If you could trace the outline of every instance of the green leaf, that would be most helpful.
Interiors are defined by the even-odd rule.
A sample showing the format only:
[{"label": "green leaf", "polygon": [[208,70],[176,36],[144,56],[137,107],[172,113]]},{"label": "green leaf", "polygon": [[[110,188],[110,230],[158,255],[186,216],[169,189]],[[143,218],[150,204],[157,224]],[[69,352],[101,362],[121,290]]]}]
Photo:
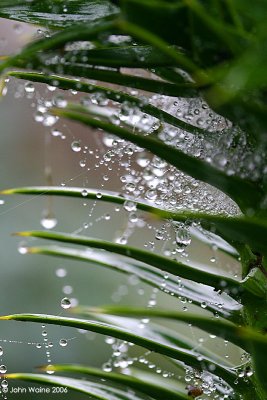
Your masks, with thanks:
[{"label": "green leaf", "polygon": [[98,65],[116,68],[124,67],[131,68],[150,68],[168,66],[180,66],[180,64],[174,61],[172,57],[167,57],[151,46],[139,45],[134,46],[129,44],[128,46],[110,47],[105,48],[105,47],[88,50],[79,50],[67,51],[63,54],[61,54],[62,60],[76,64],[81,64]]},{"label": "green leaf", "polygon": [[68,0],[68,3],[64,0],[58,0],[52,4],[50,0],[34,0],[29,2],[15,1],[1,1],[0,6],[0,17],[6,18],[33,24],[42,25],[51,28],[65,28],[80,23],[89,23],[93,22],[97,19],[116,15],[119,13],[119,9],[108,0]]},{"label": "green leaf", "polygon": [[[130,375],[119,374],[112,372],[105,372],[101,370],[80,365],[65,365],[57,364],[52,367],[55,372],[61,372],[80,373],[91,377],[95,377],[105,381],[108,386],[112,382],[119,384],[145,394],[149,395],[155,399],[162,400],[190,400],[189,396],[184,393],[175,390],[168,389],[163,387],[134,377]],[[46,371],[48,367],[43,367],[42,370]]]},{"label": "green leaf", "polygon": [[112,253],[118,254],[146,263],[159,269],[180,277],[191,280],[211,286],[212,286],[218,290],[222,290],[226,289],[234,298],[240,296],[239,291],[241,287],[240,283],[234,279],[194,268],[178,261],[167,258],[157,254],[132,247],[97,239],[87,238],[89,237],[62,233],[42,231],[29,231],[25,232],[20,232],[15,235],[26,237],[33,237],[57,241],[65,243],[75,244],[108,251]]},{"label": "green leaf", "polygon": [[[151,214],[156,218],[161,218],[174,221],[181,221],[201,219],[211,221],[213,216],[209,214],[209,215],[202,213],[190,213],[183,211],[179,213],[172,211],[165,210],[161,208],[151,206],[151,204],[145,200],[140,201],[128,199],[119,195],[119,193],[103,190],[99,191],[95,189],[82,187],[42,186],[35,186],[31,187],[24,187],[8,189],[0,191],[0,194],[5,195],[19,194],[23,195],[46,196],[59,196],[85,199],[83,198],[107,202],[113,204],[118,204],[123,205],[127,204],[127,201],[133,202],[137,210],[143,211]],[[237,251],[220,237],[211,232],[201,231],[195,227],[191,233],[204,243],[213,244],[215,243],[218,248],[227,254],[237,259],[239,255]],[[223,218],[227,224],[228,218],[222,216],[218,216],[222,219]],[[101,196],[99,199],[99,192]],[[216,220],[216,215],[214,217]]]},{"label": "green leaf", "polygon": [[[121,138],[129,141],[139,146],[148,150],[177,168],[195,178],[210,184],[223,191],[236,201],[242,210],[250,209],[256,206],[259,202],[262,196],[260,189],[254,184],[248,181],[242,179],[236,176],[229,176],[224,172],[219,170],[202,160],[191,156],[173,147],[169,146],[158,140],[150,137],[139,134],[135,134],[131,131],[113,124],[95,119],[84,109],[83,113],[75,111],[75,107],[70,106],[66,109],[54,109],[53,113],[58,116],[67,118],[71,120],[76,121],[90,127],[102,129],[107,132],[111,133]],[[242,195],[246,192],[246,196]]]},{"label": "green leaf", "polygon": [[[197,348],[198,357],[204,356],[227,368],[234,368],[233,364],[219,355],[208,349],[204,346],[199,347],[197,342],[180,333],[180,332],[152,322],[142,327],[142,333],[145,337],[159,342],[164,344],[186,349],[190,350]],[[77,316],[81,317],[82,316],[88,318],[89,315],[91,320],[93,314],[93,317],[101,322],[107,323],[123,329],[127,326],[127,329],[133,332],[140,332],[140,319],[128,318],[105,314],[96,314],[89,311],[88,308],[79,306],[71,309],[70,311]],[[179,365],[178,360],[175,365]],[[180,368],[184,366],[180,364]]]},{"label": "green leaf", "polygon": [[[89,84],[68,78],[61,77],[57,75],[45,75],[41,73],[26,72],[20,71],[9,71],[6,75],[35,82],[45,83],[52,86],[56,84],[57,88],[65,90],[78,90],[79,92],[92,93],[102,93],[107,98],[115,102],[122,103],[127,102],[131,106],[136,106],[139,110],[160,120],[160,122],[164,122],[194,134],[203,136],[208,139],[212,137],[216,132],[211,133],[205,130],[187,123],[164,111],[150,104],[146,98],[140,99],[136,97],[117,90],[97,85]],[[133,77],[133,85],[137,85],[139,80]],[[151,83],[151,80],[146,80],[146,83]],[[188,88],[185,88],[185,95]],[[144,84],[143,80],[140,84]]]},{"label": "green leaf", "polygon": [[[62,326],[67,326],[94,332],[109,336],[115,337],[122,340],[133,343],[139,346],[146,348],[151,351],[170,357],[183,362],[187,365],[197,369],[204,370],[202,369],[210,370],[210,366],[212,369],[212,373],[219,376],[232,387],[236,379],[235,373],[228,369],[203,356],[200,361],[194,351],[168,346],[128,331],[124,329],[115,327],[111,325],[81,319],[60,317],[59,316],[36,314],[14,314],[12,315],[4,316],[0,317],[0,320],[11,320],[42,323],[47,324],[52,324]],[[243,382],[235,389],[241,390],[249,386],[244,382]],[[267,346],[266,338],[263,343]]]},{"label": "green leaf", "polygon": [[125,306],[112,306],[90,307],[79,306],[77,309],[78,312],[87,313],[87,315],[97,315],[102,314],[115,315],[127,317],[150,318],[170,319],[179,322],[184,322],[194,326],[207,332],[227,340],[238,346],[248,350],[248,345],[243,339],[237,336],[236,332],[237,326],[225,320],[209,316],[202,316],[186,312],[179,312],[155,309],[144,309]]},{"label": "green leaf", "polygon": [[[134,275],[140,278],[142,282],[162,290],[162,284],[163,274],[151,266],[129,259],[118,260],[118,257],[109,253],[107,255],[101,251],[90,252],[81,250],[55,246],[27,247],[26,254],[40,254],[86,262],[90,267],[93,265],[111,269],[118,272]],[[207,309],[232,321],[240,321],[240,304],[232,300],[230,297],[218,295],[214,291],[208,290],[207,286],[203,291],[203,287],[187,280],[181,280],[181,286],[177,284],[177,280],[170,275],[163,292],[180,299],[181,296],[190,300],[194,304],[199,305],[206,303]]]},{"label": "green leaf", "polygon": [[[156,93],[172,97],[195,97],[196,93],[191,84],[183,84],[185,83],[176,84],[128,74],[109,69],[93,68],[85,64],[79,65],[70,63],[66,64],[52,63],[45,67],[40,61],[33,59],[32,62],[33,69],[38,69],[42,72],[43,70],[62,75],[62,74],[105,82],[133,88],[149,92]],[[12,67],[12,62],[14,67],[23,68],[27,67],[27,60],[19,59],[12,61],[8,61]],[[76,85],[79,84],[76,80]],[[77,91],[80,88],[76,88]]]},{"label": "green leaf", "polygon": [[[91,398],[101,400],[138,400],[140,399],[137,395],[131,394],[116,388],[108,387],[102,383],[98,383],[77,379],[55,376],[48,376],[44,374],[13,373],[11,374],[6,374],[5,377],[9,380],[18,380],[52,386],[58,386],[62,388],[67,388],[79,393],[87,394]],[[54,372],[53,367],[48,367],[47,370],[50,374]],[[69,392],[64,392],[65,394]]]},{"label": "green leaf", "polygon": [[[248,243],[256,251],[265,251],[265,237],[267,233],[267,223],[254,218],[238,217],[226,217],[218,215],[199,213],[191,213],[185,212],[177,213],[164,210],[151,206],[144,201],[140,202],[134,201],[137,209],[147,212],[160,218],[170,219],[174,221],[199,220],[203,226],[214,231],[214,226],[218,234],[223,234],[226,239],[235,246],[238,243]],[[1,192],[1,194],[13,194],[50,195],[55,195],[60,196],[86,198],[96,200],[97,190],[81,188],[51,187],[26,187],[24,188],[8,189]],[[257,280],[255,275],[251,276],[251,274],[242,282],[242,286],[248,291],[259,297],[264,297],[266,288],[263,272],[257,272]],[[114,204],[119,204],[123,205],[127,200],[116,193],[101,191],[101,201],[110,202]],[[231,254],[236,254],[231,251],[227,250]],[[213,240],[217,240],[215,236]],[[262,277],[258,275],[262,273]],[[224,280],[223,276],[220,280]],[[236,249],[239,250],[239,245]]]}]

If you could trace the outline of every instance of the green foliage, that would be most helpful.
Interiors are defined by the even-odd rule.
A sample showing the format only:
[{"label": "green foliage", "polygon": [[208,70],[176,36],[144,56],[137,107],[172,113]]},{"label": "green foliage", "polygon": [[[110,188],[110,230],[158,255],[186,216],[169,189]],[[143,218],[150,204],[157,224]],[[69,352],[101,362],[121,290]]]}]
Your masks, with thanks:
[{"label": "green foliage", "polygon": [[[28,44],[21,52],[1,62],[0,71],[3,75],[39,83],[52,84],[63,90],[73,90],[85,93],[100,93],[117,104],[127,103],[159,121],[160,128],[150,133],[129,124],[116,124],[108,118],[104,111],[96,113],[78,104],[69,104],[65,107],[50,110],[53,115],[73,121],[96,130],[103,130],[149,151],[183,172],[222,191],[232,199],[243,213],[238,216],[229,216],[185,210],[179,212],[153,206],[142,200],[134,201],[137,209],[155,218],[197,225],[214,236],[219,249],[236,259],[240,256],[243,280],[225,276],[220,271],[208,272],[163,256],[126,245],[65,233],[33,231],[21,232],[20,236],[41,238],[78,247],[48,246],[27,248],[28,254],[41,254],[80,260],[90,266],[103,267],[129,274],[134,274],[153,287],[160,287],[161,271],[169,272],[172,297],[180,297],[176,276],[184,279],[184,295],[198,307],[205,304],[205,315],[179,313],[171,310],[105,306],[95,309],[85,306],[73,310],[77,315],[92,316],[95,320],[28,314],[16,314],[0,318],[4,320],[28,321],[74,327],[107,335],[141,346],[175,361],[177,368],[190,367],[198,371],[206,371],[212,375],[219,393],[221,381],[230,388],[229,399],[267,399],[267,377],[265,365],[266,342],[266,257],[267,253],[266,238],[267,229],[266,214],[266,86],[267,33],[265,19],[267,8],[265,1],[203,0],[135,0],[107,1],[69,0],[64,11],[66,1],[34,0],[25,2],[3,0],[0,5],[0,16],[53,28],[51,36]],[[144,394],[155,399],[191,399],[184,388],[171,389],[147,381],[145,374],[138,376],[104,372],[87,366],[67,365],[54,365],[55,372],[86,373],[86,380],[39,374],[9,374],[10,378],[56,385],[63,385],[98,399],[141,399]],[[236,126],[245,138],[245,143],[254,158],[261,156],[260,166],[252,165],[248,174],[230,172],[188,152],[176,148],[162,140],[161,131],[163,124],[181,129],[210,144],[216,135],[231,136],[228,157],[240,139],[235,130]],[[163,330],[157,321],[146,335],[141,336],[130,330],[123,329],[116,315],[131,319],[145,317],[188,323],[232,343],[250,353],[245,379],[238,377],[238,366],[231,366],[207,349],[196,351],[191,349],[191,343],[176,332]],[[123,87],[175,98],[203,98],[213,110],[231,121],[231,127],[221,132],[190,123],[149,103],[148,98],[126,94]],[[97,191],[90,189],[47,187],[25,187],[2,191],[5,195],[14,194],[60,196],[92,199],[117,204],[124,204],[125,198],[115,193],[102,193],[101,199],[97,199]],[[121,70],[126,67],[151,73],[149,77],[135,76],[131,70],[126,73]],[[121,86],[120,90],[97,84],[88,83],[87,78]],[[122,35],[124,43],[111,43],[108,39],[110,35]],[[218,293],[205,292],[201,284],[213,287]],[[99,249],[92,254],[86,253],[83,246]],[[105,378],[105,382],[97,383],[90,381],[92,377]],[[80,42],[90,42],[89,48],[85,50],[80,47]],[[114,318],[112,324],[106,322],[111,314]],[[130,394],[123,388],[132,388],[135,394]],[[118,383],[122,389],[115,389],[113,382]],[[223,307],[218,307],[219,299],[223,299]],[[251,173],[257,167],[259,172],[255,176]]]}]

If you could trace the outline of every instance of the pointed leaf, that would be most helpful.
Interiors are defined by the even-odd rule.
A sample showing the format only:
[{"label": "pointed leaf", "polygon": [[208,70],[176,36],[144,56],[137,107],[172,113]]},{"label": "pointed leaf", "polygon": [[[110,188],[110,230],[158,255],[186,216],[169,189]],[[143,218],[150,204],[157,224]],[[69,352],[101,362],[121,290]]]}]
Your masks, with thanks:
[{"label": "pointed leaf", "polygon": [[[53,365],[53,369],[57,372],[62,372],[79,373],[104,380],[107,385],[111,382],[114,382],[120,385],[122,385],[138,391],[159,400],[190,400],[189,396],[177,390],[173,390],[165,388],[161,386],[133,377],[129,375],[120,374],[112,372],[105,372],[101,370],[80,365],[63,365],[57,364]],[[42,370],[46,371],[47,367],[43,367]]]},{"label": "pointed leaf", "polygon": [[[0,320],[11,320],[42,323],[73,327],[76,328],[90,331],[114,337],[129,342],[131,342],[139,346],[144,347],[151,351],[170,357],[183,362],[187,365],[200,370],[205,369],[209,370],[211,363],[212,365],[212,373],[218,375],[230,385],[233,386],[236,379],[236,374],[224,367],[203,356],[200,361],[194,351],[177,348],[160,343],[120,328],[120,329],[110,325],[81,319],[68,318],[50,315],[34,314],[14,314],[12,315],[0,317]],[[248,386],[244,381],[237,389],[241,390]],[[264,344],[267,346],[267,342],[265,338]]]},{"label": "pointed leaf", "polygon": [[[26,72],[20,71],[9,71],[6,75],[35,82],[41,82],[53,86],[56,82],[56,87],[60,89],[67,90],[72,89],[80,92],[91,93],[102,93],[107,98],[115,102],[122,103],[126,102],[130,104],[130,106],[136,106],[139,110],[160,120],[160,122],[164,122],[179,128],[196,135],[200,135],[205,137],[205,139],[210,139],[212,135],[217,133],[211,133],[204,129],[191,125],[160,109],[146,102],[145,98],[140,99],[123,92],[97,85],[89,84],[78,81],[75,79],[66,78],[55,75],[45,75],[41,73]],[[138,77],[132,77],[135,87],[138,81]],[[185,87],[185,95],[187,90]]]},{"label": "pointed leaf", "polygon": [[199,316],[199,315],[186,312],[178,312],[165,310],[151,309],[141,309],[124,306],[114,306],[88,307],[79,306],[77,310],[83,313],[87,313],[89,315],[94,315],[103,314],[123,316],[128,317],[151,318],[170,319],[179,322],[185,322],[209,333],[220,337],[229,341],[238,346],[248,350],[247,343],[241,338],[236,335],[237,326],[225,320],[209,316]]},{"label": "pointed leaf", "polygon": [[[81,250],[55,246],[49,246],[45,247],[29,247],[25,250],[27,254],[41,254],[58,257],[62,257],[78,261],[83,261],[97,266],[108,268],[118,272],[125,273],[139,277],[144,283],[162,290],[162,284],[163,274],[156,269],[150,266],[133,260],[129,258],[121,260],[116,256],[109,253],[107,254],[95,250],[90,252]],[[206,286],[203,291],[203,286],[186,280],[182,280],[180,285],[177,285],[177,280],[170,275],[167,281],[163,292],[174,297],[181,298],[181,296],[192,301],[192,303],[200,306],[203,302],[207,304],[207,309],[232,321],[240,321],[240,304],[234,301],[228,296],[219,295],[210,288]]]},{"label": "pointed leaf", "polygon": [[[112,387],[107,388],[104,384],[81,380],[82,379],[77,379],[55,376],[51,376],[38,374],[18,373],[13,373],[11,374],[6,374],[5,377],[9,380],[20,380],[34,383],[38,383],[44,385],[55,386],[59,386],[63,388],[67,388],[79,393],[87,394],[91,398],[101,400],[139,400],[138,396],[126,392]],[[50,374],[54,372],[53,367],[47,368]],[[69,391],[64,391],[65,395]]]},{"label": "pointed leaf", "polygon": [[132,247],[110,242],[103,241],[98,239],[94,239],[83,236],[53,232],[39,231],[18,232],[17,235],[25,237],[34,237],[79,245],[106,250],[112,253],[119,254],[146,263],[159,269],[180,277],[191,280],[211,286],[219,290],[226,288],[228,292],[232,294],[233,297],[239,297],[239,291],[241,287],[239,282],[228,277],[224,277],[202,270],[197,269],[185,264],[162,256],[157,254]]}]

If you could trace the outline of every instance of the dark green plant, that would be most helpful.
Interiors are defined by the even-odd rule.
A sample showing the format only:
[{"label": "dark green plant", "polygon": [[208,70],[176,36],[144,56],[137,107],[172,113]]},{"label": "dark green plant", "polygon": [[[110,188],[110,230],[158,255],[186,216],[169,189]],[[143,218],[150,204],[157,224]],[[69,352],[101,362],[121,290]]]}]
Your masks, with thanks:
[{"label": "dark green plant", "polygon": [[[112,121],[101,107],[96,114],[90,108],[76,104],[51,108],[51,115],[68,119],[98,130],[103,130],[150,152],[191,177],[211,185],[230,197],[240,209],[240,215],[230,216],[211,212],[172,209],[152,206],[141,199],[134,201],[136,209],[163,219],[200,227],[205,232],[209,232],[221,250],[240,260],[242,279],[224,276],[220,271],[208,272],[167,257],[129,246],[70,234],[42,231],[19,232],[19,236],[49,239],[58,242],[104,250],[110,255],[104,258],[102,252],[89,255],[85,251],[61,246],[28,247],[27,252],[70,258],[136,275],[151,286],[159,287],[163,271],[170,273],[169,281],[173,297],[180,297],[176,276],[196,283],[212,286],[219,294],[223,305],[219,307],[210,294],[203,293],[203,287],[184,280],[185,296],[197,306],[205,304],[206,314],[181,313],[170,310],[107,306],[97,309],[82,307],[76,309],[77,314],[93,316],[99,320],[108,315],[169,319],[187,323],[235,344],[251,355],[239,371],[241,366],[230,366],[203,346],[198,352],[192,350],[190,341],[178,334],[167,333],[157,324],[150,328],[152,334],[157,334],[158,340],[140,336],[119,326],[79,318],[24,314],[4,316],[2,320],[32,321],[41,323],[71,326],[107,335],[136,344],[174,360],[178,368],[188,367],[198,372],[207,371],[213,376],[214,398],[253,399],[267,400],[266,353],[267,349],[266,290],[267,265],[266,178],[266,131],[267,125],[266,80],[267,42],[266,16],[267,6],[265,1],[231,0],[123,0],[119,1],[59,0],[34,0],[26,2],[2,0],[0,7],[0,16],[51,28],[51,36],[30,43],[21,52],[2,61],[0,68],[2,75],[53,85],[61,89],[101,95],[117,104],[134,108],[158,121],[157,129],[146,131],[141,125],[135,129],[131,123]],[[157,399],[189,399],[201,393],[202,389],[175,389],[148,381],[145,374],[137,376],[109,373],[78,365],[54,365],[54,371],[87,374],[88,380],[33,374],[10,374],[8,378],[13,378],[67,386],[99,399],[138,399],[145,395]],[[193,119],[173,115],[152,104],[146,94],[151,92],[163,96],[205,101],[215,113],[215,123],[198,123]],[[162,132],[172,127],[180,129],[203,143],[216,148],[219,138],[225,145],[225,152],[218,162],[206,159],[205,154],[194,154],[191,148],[175,148]],[[37,187],[4,190],[4,194],[35,194],[97,199],[97,191],[81,188]],[[100,201],[124,205],[125,198],[102,191]],[[88,79],[120,85],[118,89],[88,83]],[[134,88],[145,92],[142,96],[127,94],[122,87]],[[126,41],[114,44],[109,39],[111,35],[121,35]],[[246,156],[237,158],[234,151],[239,147]],[[232,307],[225,295],[235,300],[239,307]],[[85,50],[81,48],[81,42],[89,42],[91,47]],[[104,378],[105,382],[95,383],[90,377]],[[221,129],[218,123],[220,117],[228,126]],[[132,69],[143,70],[143,75],[135,76]],[[235,171],[229,165],[232,157],[237,165]],[[130,395],[124,387],[134,389],[135,395]],[[127,74],[122,72],[122,67],[131,68]],[[120,389],[113,387],[113,382],[119,384]],[[145,70],[153,73],[145,76]]]}]

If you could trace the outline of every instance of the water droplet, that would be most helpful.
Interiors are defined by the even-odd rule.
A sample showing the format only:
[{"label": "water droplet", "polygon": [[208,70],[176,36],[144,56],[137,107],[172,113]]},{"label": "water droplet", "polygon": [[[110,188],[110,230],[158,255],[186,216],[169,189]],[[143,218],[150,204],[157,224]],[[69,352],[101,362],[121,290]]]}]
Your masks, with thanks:
[{"label": "water droplet", "polygon": [[81,150],[81,145],[80,141],[73,141],[71,145],[72,150],[75,152],[80,152]]},{"label": "water droplet", "polygon": [[6,380],[2,380],[1,383],[1,387],[3,388],[7,388],[8,386],[8,381]]},{"label": "water droplet", "polygon": [[102,368],[104,372],[111,372],[112,370],[112,365],[110,363],[107,363],[103,364]]},{"label": "water droplet", "polygon": [[61,108],[65,108],[67,105],[67,101],[63,96],[59,95],[57,96],[53,99],[54,106],[55,105],[57,107]]},{"label": "water droplet", "polygon": [[61,278],[65,277],[67,274],[67,273],[66,269],[62,268],[58,268],[56,271],[56,276],[60,277]]},{"label": "water droplet", "polygon": [[136,203],[132,201],[125,201],[123,205],[123,208],[127,211],[132,212],[130,211],[135,211],[136,209]]},{"label": "water droplet", "polygon": [[63,292],[64,294],[68,294],[68,295],[72,293],[73,291],[73,290],[72,286],[68,285],[67,285],[63,287]]},{"label": "water droplet", "polygon": [[177,244],[180,246],[188,246],[191,242],[191,238],[190,233],[187,228],[179,227],[176,231],[176,235],[175,239]]},{"label": "water droplet", "polygon": [[55,371],[53,365],[49,364],[51,365],[47,365],[46,369],[46,373],[50,375],[55,373]]},{"label": "water droplet", "polygon": [[57,219],[51,216],[52,217],[48,216],[45,216],[47,217],[43,217],[40,221],[41,225],[46,229],[52,229],[56,226],[58,221],[57,220]]},{"label": "water droplet", "polygon": [[91,99],[92,103],[97,105],[104,106],[108,104],[108,99],[105,94],[104,92],[96,92],[92,94]]},{"label": "water droplet", "polygon": [[27,254],[28,250],[27,243],[23,242],[21,242],[20,244],[19,242],[18,251],[19,253],[23,255],[26,254]]},{"label": "water droplet", "polygon": [[62,132],[60,132],[60,131],[56,129],[52,129],[51,131],[51,135],[54,137],[62,137]]},{"label": "water droplet", "polygon": [[1,374],[5,374],[7,371],[7,367],[4,365],[0,365],[0,372]]},{"label": "water droplet", "polygon": [[71,302],[69,298],[65,297],[61,300],[61,307],[64,309],[69,309],[71,306]]},{"label": "water droplet", "polygon": [[58,117],[54,116],[55,115],[46,114],[41,122],[42,122],[44,126],[49,127],[54,125],[57,121]]},{"label": "water droplet", "polygon": [[35,89],[35,88],[32,83],[28,82],[27,82],[24,87],[26,93],[34,93]]},{"label": "water droplet", "polygon": [[114,344],[115,342],[115,338],[111,337],[107,337],[106,339],[105,337],[105,342],[108,344]]},{"label": "water droplet", "polygon": [[4,355],[3,354],[3,349],[0,345],[0,356]]},{"label": "water droplet", "polygon": [[5,203],[5,201],[1,199],[0,200],[0,205],[4,205]]},{"label": "water droplet", "polygon": [[82,195],[82,196],[86,197],[88,195],[88,191],[89,190],[83,189],[81,193]]},{"label": "water droplet", "polygon": [[157,197],[157,192],[154,190],[153,189],[149,189],[146,193],[145,196],[147,199],[152,201],[156,199]]},{"label": "water droplet", "polygon": [[59,344],[61,347],[66,347],[67,345],[68,344],[66,339],[60,339]]},{"label": "water droplet", "polygon": [[120,369],[121,367],[123,369],[128,367],[128,361],[123,359],[119,362]]}]

